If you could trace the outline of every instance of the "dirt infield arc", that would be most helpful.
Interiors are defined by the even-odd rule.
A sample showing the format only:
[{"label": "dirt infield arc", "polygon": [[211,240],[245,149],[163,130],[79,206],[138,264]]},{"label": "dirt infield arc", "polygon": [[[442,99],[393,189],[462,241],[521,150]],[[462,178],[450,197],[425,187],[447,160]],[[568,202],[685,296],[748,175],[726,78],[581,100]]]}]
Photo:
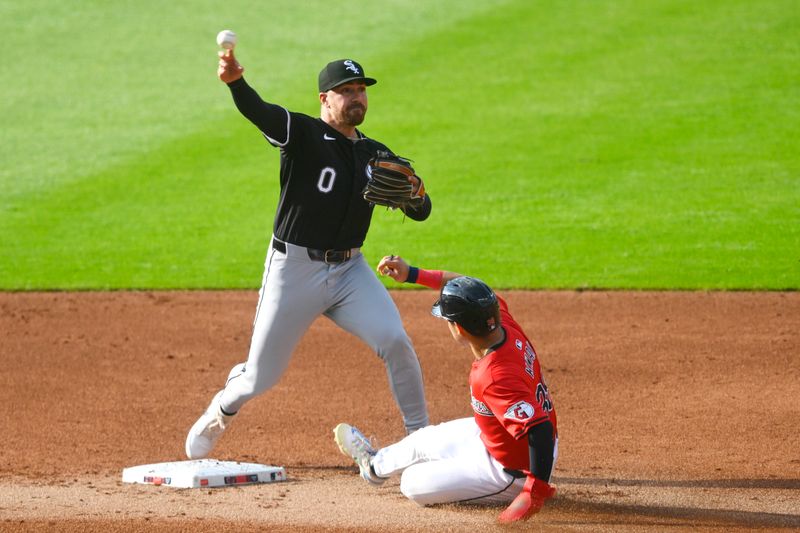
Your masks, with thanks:
[{"label": "dirt infield arc", "polygon": [[[479,531],[509,530],[564,531],[733,531],[798,529],[800,520],[800,293],[692,292],[505,292],[511,309],[537,345],[559,415],[560,455],[554,475],[560,495],[530,522],[509,528],[496,525],[497,508],[442,506],[422,509],[399,495],[397,480],[377,490],[363,483],[333,443],[331,430],[339,421],[349,421],[386,444],[403,435],[381,362],[359,341],[320,318],[303,339],[279,385],[246,406],[218,445],[214,458],[284,465],[290,479],[280,484],[213,490],[188,490],[121,484],[121,469],[130,465],[182,459],[185,433],[235,363],[245,358],[256,292],[178,292],[0,293],[0,414],[4,430],[0,437],[0,531],[239,531],[243,528],[306,531]],[[421,360],[433,423],[471,414],[466,379],[471,357],[453,342],[440,322],[429,316],[431,291],[393,292]]]}]

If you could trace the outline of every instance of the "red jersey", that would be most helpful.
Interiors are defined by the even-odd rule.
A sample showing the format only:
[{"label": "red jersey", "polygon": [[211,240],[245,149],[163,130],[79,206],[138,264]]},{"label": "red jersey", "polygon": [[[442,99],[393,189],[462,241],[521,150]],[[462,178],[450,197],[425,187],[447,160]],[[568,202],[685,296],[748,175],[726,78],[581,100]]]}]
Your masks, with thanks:
[{"label": "red jersey", "polygon": [[481,359],[473,363],[469,378],[472,405],[476,422],[481,432],[481,439],[492,456],[507,468],[521,470],[530,469],[528,441],[525,437],[531,427],[549,420],[556,429],[556,415],[551,398],[541,372],[539,360],[532,344],[509,312],[506,302],[498,296],[501,321],[506,337],[501,345]]}]

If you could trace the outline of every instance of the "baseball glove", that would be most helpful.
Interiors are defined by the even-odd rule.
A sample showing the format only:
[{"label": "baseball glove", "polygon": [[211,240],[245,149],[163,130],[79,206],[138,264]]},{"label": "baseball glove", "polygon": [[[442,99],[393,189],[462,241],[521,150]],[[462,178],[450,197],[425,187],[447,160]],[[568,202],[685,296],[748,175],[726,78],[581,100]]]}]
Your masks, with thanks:
[{"label": "baseball glove", "polygon": [[[407,207],[418,207],[423,203],[425,193],[421,178],[417,177],[409,160],[384,151],[380,151],[368,162],[369,174],[368,182],[362,192],[365,200],[374,204],[388,207],[394,209],[399,208],[403,210]],[[414,195],[413,186],[409,179],[414,175],[419,181],[419,190]]]}]

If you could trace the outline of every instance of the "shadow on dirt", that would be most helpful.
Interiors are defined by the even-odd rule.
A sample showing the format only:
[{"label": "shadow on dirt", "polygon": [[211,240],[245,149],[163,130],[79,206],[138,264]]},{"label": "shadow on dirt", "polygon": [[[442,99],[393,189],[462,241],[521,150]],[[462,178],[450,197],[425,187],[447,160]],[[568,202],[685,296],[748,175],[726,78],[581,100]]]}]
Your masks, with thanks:
[{"label": "shadow on dirt", "polygon": [[586,478],[560,477],[554,476],[554,483],[560,483],[601,486],[638,487],[687,488],[749,489],[762,489],[795,490],[800,489],[800,479],[738,479],[688,480],[657,480],[635,479],[599,478]]},{"label": "shadow on dirt", "polygon": [[[628,504],[624,503],[594,502],[562,495],[551,502],[554,507],[567,511],[635,516],[656,517],[669,520],[674,527],[674,520],[687,520],[686,526],[702,524],[706,526],[723,528],[729,526],[800,528],[800,514],[792,514],[681,506],[669,506]],[[555,484],[613,487],[679,488],[698,489],[756,489],[795,490],[800,489],[800,479],[731,479],[709,480],[657,480],[598,478],[572,478],[562,477],[553,479]],[[631,523],[626,520],[619,523]]]}]

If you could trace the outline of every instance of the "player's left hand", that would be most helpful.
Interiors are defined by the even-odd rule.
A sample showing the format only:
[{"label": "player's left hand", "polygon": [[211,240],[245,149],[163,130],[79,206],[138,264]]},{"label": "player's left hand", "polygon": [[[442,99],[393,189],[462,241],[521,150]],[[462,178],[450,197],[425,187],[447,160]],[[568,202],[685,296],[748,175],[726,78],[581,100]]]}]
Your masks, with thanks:
[{"label": "player's left hand", "polygon": [[498,520],[503,523],[507,523],[526,519],[540,510],[546,501],[555,495],[556,489],[548,483],[529,475],[521,492],[503,512],[499,515]]},{"label": "player's left hand", "polygon": [[399,256],[391,255],[389,256],[384,256],[380,261],[377,267],[377,271],[384,276],[388,276],[401,283],[407,280],[409,272],[409,264]]}]

